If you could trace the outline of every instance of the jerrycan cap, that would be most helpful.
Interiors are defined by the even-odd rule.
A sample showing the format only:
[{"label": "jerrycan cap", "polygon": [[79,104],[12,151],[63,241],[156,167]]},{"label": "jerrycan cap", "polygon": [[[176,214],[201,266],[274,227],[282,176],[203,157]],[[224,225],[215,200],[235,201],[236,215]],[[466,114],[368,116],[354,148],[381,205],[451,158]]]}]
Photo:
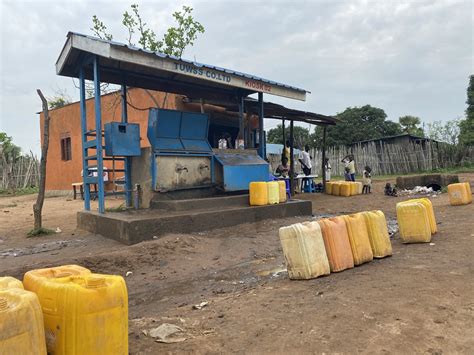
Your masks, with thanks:
[{"label": "jerrycan cap", "polygon": [[3,311],[7,309],[8,307],[8,302],[7,298],[3,297],[0,297],[0,311]]},{"label": "jerrycan cap", "polygon": [[89,277],[85,278],[86,283],[85,284],[87,288],[97,288],[102,287],[106,285],[106,281],[105,277],[99,276],[87,276]]}]

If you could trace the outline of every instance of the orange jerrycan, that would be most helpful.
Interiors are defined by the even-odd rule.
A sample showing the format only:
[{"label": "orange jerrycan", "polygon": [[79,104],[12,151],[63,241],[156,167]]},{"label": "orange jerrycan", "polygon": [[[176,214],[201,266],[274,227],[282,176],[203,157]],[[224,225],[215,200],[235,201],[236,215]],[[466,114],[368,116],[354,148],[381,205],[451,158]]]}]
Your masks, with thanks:
[{"label": "orange jerrycan", "polygon": [[121,276],[105,275],[86,272],[73,275],[56,274],[60,277],[42,277],[37,275],[47,273],[43,270],[32,270],[24,275],[24,285],[26,289],[33,289],[37,295],[43,311],[47,350],[53,354],[70,354],[74,355],[85,354],[128,354],[128,298],[125,282]]},{"label": "orange jerrycan", "polygon": [[268,203],[268,191],[266,182],[251,182],[249,185],[250,205],[253,206],[258,206],[267,205]]},{"label": "orange jerrycan", "polygon": [[[468,194],[468,189],[466,185],[466,183],[454,183],[456,184],[452,184],[448,185],[448,192],[449,196],[450,204],[454,206],[459,205],[464,205],[469,204],[472,200],[472,195]],[[469,185],[469,189],[470,191],[470,187]]]},{"label": "orange jerrycan", "polygon": [[359,214],[354,214],[342,216],[345,221],[350,244],[354,260],[354,265],[359,265],[373,260],[373,255],[370,243],[367,229],[366,224],[364,218],[362,214],[358,213]]},{"label": "orange jerrycan", "polygon": [[392,248],[388,231],[386,220],[384,215],[382,211],[368,211],[363,213],[367,228],[369,239],[373,254],[374,258],[382,258],[386,256],[392,255]]},{"label": "orange jerrycan", "polygon": [[0,277],[0,290],[4,289],[8,289],[17,288],[24,289],[23,285],[21,281],[15,278],[7,276],[3,277]]},{"label": "orange jerrycan", "polygon": [[344,220],[340,217],[335,217],[333,218],[323,219],[318,221],[321,228],[326,251],[330,267],[331,272],[337,272],[354,267],[354,262],[346,227]]},{"label": "orange jerrycan", "polygon": [[271,204],[278,204],[279,202],[279,186],[277,182],[275,181],[271,181],[273,182],[267,182],[268,198],[268,203]]},{"label": "orange jerrycan", "polygon": [[340,190],[339,195],[342,196],[346,197],[351,196],[351,183],[349,182],[344,182],[340,184]]},{"label": "orange jerrycan", "polygon": [[437,226],[436,219],[434,214],[434,210],[432,204],[432,203],[429,199],[425,198],[419,198],[417,199],[411,199],[407,201],[401,202],[402,203],[406,202],[407,203],[415,202],[419,202],[423,204],[426,208],[427,211],[430,224],[430,229],[432,234],[438,233],[437,232]]},{"label": "orange jerrycan", "polygon": [[308,279],[315,278],[322,275],[326,275],[330,273],[330,269],[319,224],[315,222],[307,222],[303,224],[299,223],[280,228],[279,235],[290,279]]},{"label": "orange jerrycan", "polygon": [[43,319],[41,308],[36,294],[24,290],[20,281],[9,277],[4,277],[0,289],[0,354],[33,354],[46,355],[46,350]]},{"label": "orange jerrycan", "polygon": [[427,209],[421,202],[402,202],[396,204],[397,219],[400,236],[404,244],[405,243],[410,243],[431,242],[431,229]]},{"label": "orange jerrycan", "polygon": [[287,198],[286,189],[286,185],[285,181],[281,180],[279,180],[277,181],[279,188],[279,203],[286,202]]}]

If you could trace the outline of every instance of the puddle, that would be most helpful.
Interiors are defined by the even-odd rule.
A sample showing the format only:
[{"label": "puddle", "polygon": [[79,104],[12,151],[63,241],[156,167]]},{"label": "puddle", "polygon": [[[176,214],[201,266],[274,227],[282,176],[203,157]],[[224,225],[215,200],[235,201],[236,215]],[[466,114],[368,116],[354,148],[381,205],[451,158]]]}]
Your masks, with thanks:
[{"label": "puddle", "polygon": [[42,243],[27,247],[21,248],[15,248],[5,249],[0,251],[0,257],[15,257],[43,253],[62,249],[68,246],[76,246],[84,244],[84,240],[80,239],[74,240],[65,240],[50,242]]}]

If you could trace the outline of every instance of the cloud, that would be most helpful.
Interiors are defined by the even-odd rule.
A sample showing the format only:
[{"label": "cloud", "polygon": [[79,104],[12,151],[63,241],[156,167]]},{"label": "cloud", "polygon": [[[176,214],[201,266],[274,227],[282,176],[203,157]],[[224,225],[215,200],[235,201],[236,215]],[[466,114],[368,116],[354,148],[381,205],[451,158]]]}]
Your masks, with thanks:
[{"label": "cloud", "polygon": [[[170,14],[185,3],[194,6],[194,16],[206,27],[206,32],[196,41],[195,46],[186,50],[185,57],[207,63],[247,72],[270,79],[304,88],[312,92],[305,103],[269,96],[265,99],[297,108],[327,114],[334,114],[348,107],[369,104],[383,108],[393,121],[406,114],[419,115],[424,121],[447,120],[464,114],[468,76],[473,73],[472,1],[277,1],[195,1],[172,2],[139,2],[142,15],[153,28],[164,29],[174,23]],[[92,15],[96,14],[108,25],[116,40],[123,41],[126,35],[120,24],[121,14],[130,4],[125,1],[45,1],[30,2],[7,0],[1,2],[0,93],[0,128],[14,137],[15,142],[25,148],[39,152],[39,130],[36,112],[40,110],[40,102],[35,93],[35,88],[42,88],[47,95],[52,96],[56,87],[66,88],[73,99],[78,99],[78,94],[70,79],[56,76],[54,65],[69,30],[90,33]],[[269,121],[267,127],[275,126],[276,122]]]}]

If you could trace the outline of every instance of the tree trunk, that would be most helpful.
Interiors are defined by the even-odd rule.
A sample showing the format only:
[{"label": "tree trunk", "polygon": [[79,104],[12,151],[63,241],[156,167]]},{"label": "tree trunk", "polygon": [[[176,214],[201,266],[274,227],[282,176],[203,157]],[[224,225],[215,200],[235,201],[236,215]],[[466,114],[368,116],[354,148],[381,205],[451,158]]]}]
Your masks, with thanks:
[{"label": "tree trunk", "polygon": [[42,103],[42,108],[44,117],[43,134],[43,140],[41,152],[40,170],[40,174],[39,191],[36,202],[33,206],[34,218],[34,229],[36,230],[42,228],[42,209],[44,201],[45,189],[46,175],[46,171],[47,155],[49,144],[49,126],[50,120],[47,100],[45,98],[40,89],[37,89],[37,92],[41,99]]}]

